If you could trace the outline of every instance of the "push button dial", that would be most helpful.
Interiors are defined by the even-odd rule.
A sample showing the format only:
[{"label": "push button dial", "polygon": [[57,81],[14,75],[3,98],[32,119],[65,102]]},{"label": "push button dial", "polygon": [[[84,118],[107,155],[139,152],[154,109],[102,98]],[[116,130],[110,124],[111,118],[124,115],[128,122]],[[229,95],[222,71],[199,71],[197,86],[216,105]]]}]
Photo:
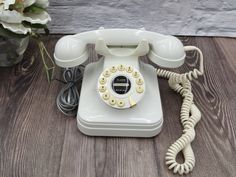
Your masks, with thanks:
[{"label": "push button dial", "polygon": [[97,84],[98,92],[102,100],[108,105],[114,108],[121,109],[125,109],[134,107],[142,98],[144,94],[145,90],[145,82],[143,77],[141,73],[135,68],[131,66],[126,66],[122,64],[118,65],[113,65],[103,71],[99,77],[98,80]]}]

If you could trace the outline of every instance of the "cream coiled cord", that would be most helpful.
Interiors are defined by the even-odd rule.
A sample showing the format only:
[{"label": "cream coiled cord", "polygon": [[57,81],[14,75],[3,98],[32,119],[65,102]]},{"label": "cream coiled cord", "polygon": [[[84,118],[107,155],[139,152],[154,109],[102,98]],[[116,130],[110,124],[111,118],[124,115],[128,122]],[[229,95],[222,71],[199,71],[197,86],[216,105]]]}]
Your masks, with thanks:
[{"label": "cream coiled cord", "polygon": [[[197,123],[201,118],[201,114],[198,108],[193,102],[193,95],[191,89],[191,85],[190,80],[197,79],[199,75],[203,75],[204,70],[203,67],[203,55],[200,49],[194,46],[184,46],[185,51],[189,51],[196,50],[199,54],[200,64],[199,69],[195,69],[192,71],[182,74],[180,74],[165,70],[161,69],[157,69],[157,75],[164,78],[168,79],[169,86],[183,97],[183,102],[181,108],[180,118],[183,128],[183,133],[181,137],[171,145],[167,151],[165,159],[169,169],[173,169],[173,173],[179,173],[180,175],[187,174],[192,171],[195,165],[195,157],[192,149],[191,144],[195,137],[195,132],[194,128]],[[182,150],[184,158],[184,162],[181,164],[176,161],[176,155]]]}]

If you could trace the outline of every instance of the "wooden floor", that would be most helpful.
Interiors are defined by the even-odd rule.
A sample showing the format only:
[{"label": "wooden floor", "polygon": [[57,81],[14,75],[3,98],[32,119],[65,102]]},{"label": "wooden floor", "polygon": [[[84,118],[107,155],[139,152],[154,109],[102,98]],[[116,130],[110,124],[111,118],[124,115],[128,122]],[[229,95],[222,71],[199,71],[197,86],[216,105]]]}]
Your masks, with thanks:
[{"label": "wooden floor", "polygon": [[[169,88],[166,80],[160,80],[160,88],[164,117],[164,124],[162,132],[154,138],[120,138],[88,137],[79,132],[74,118],[67,118],[57,110],[55,99],[63,84],[55,81],[49,86],[39,57],[39,53],[34,43],[31,43],[22,62],[14,68],[0,68],[0,177],[100,177],[166,177],[175,176],[164,164],[164,157],[167,149],[181,134],[181,126],[179,122],[179,115],[181,103],[181,98]],[[205,61],[205,75],[192,83],[195,102],[199,107],[202,113],[202,119],[196,127],[196,138],[192,144],[196,159],[196,166],[193,172],[187,176],[200,177],[236,177],[236,39],[197,37],[179,37],[185,45],[195,45],[203,50]],[[187,63],[175,71],[184,72],[194,66],[196,53],[189,53]],[[53,35],[43,41],[52,54],[55,43],[59,39],[60,35]],[[92,46],[90,48],[90,61],[97,59]],[[33,54],[37,57],[35,61],[29,60]],[[56,76],[61,77],[61,71],[57,70]],[[179,161],[183,160],[180,154]]]}]

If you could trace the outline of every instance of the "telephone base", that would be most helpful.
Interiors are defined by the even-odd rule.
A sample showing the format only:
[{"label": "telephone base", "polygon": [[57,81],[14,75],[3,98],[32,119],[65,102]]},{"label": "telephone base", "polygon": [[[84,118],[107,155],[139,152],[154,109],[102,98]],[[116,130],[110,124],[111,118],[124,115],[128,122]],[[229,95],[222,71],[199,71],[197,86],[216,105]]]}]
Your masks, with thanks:
[{"label": "telephone base", "polygon": [[86,135],[93,136],[105,136],[124,137],[151,137],[155,136],[160,133],[160,132],[162,128],[162,121],[161,123],[156,125],[154,128],[147,128],[145,129],[137,127],[138,128],[132,127],[127,127],[120,125],[120,127],[114,128],[113,129],[114,125],[110,124],[111,125],[104,124],[103,126],[105,127],[101,128],[97,128],[90,126],[86,126],[86,122],[85,124],[81,119],[82,118],[77,118],[77,125],[80,131]]},{"label": "telephone base", "polygon": [[[135,106],[131,108],[127,109],[116,109],[109,106],[102,101],[98,94],[96,89],[96,85],[99,75],[103,71],[104,59],[102,59],[97,62],[87,65],[84,72],[84,76],[81,90],[80,99],[77,117],[77,125],[80,131],[86,135],[97,136],[111,136],[134,137],[152,137],[156,135],[161,132],[163,121],[163,116],[160,96],[158,82],[156,73],[155,68],[150,65],[140,62],[139,66],[140,71],[143,75],[144,79],[146,83],[146,89],[145,94],[140,102]],[[130,60],[126,60],[129,65],[128,61]]]}]

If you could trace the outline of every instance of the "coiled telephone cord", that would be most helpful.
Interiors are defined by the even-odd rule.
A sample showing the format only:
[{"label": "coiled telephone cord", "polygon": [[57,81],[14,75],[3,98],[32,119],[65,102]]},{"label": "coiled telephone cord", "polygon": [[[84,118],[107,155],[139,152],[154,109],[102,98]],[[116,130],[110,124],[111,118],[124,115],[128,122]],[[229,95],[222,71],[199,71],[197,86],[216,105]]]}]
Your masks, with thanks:
[{"label": "coiled telephone cord", "polygon": [[[161,69],[157,69],[157,75],[164,78],[168,79],[169,86],[183,97],[183,102],[181,108],[180,118],[183,128],[183,133],[181,137],[171,145],[167,151],[165,159],[169,169],[172,169],[174,173],[179,173],[180,175],[187,174],[192,171],[195,165],[195,157],[192,149],[191,144],[195,137],[195,132],[194,128],[197,123],[201,118],[201,114],[198,108],[193,102],[193,95],[191,89],[191,85],[190,80],[197,79],[199,75],[202,75],[204,71],[203,66],[203,57],[202,53],[200,49],[194,46],[185,46],[185,51],[190,51],[195,50],[199,53],[200,65],[199,69],[195,69],[192,71],[182,74],[180,74],[165,70]],[[184,162],[181,164],[176,161],[176,155],[182,150],[184,158]]]}]

